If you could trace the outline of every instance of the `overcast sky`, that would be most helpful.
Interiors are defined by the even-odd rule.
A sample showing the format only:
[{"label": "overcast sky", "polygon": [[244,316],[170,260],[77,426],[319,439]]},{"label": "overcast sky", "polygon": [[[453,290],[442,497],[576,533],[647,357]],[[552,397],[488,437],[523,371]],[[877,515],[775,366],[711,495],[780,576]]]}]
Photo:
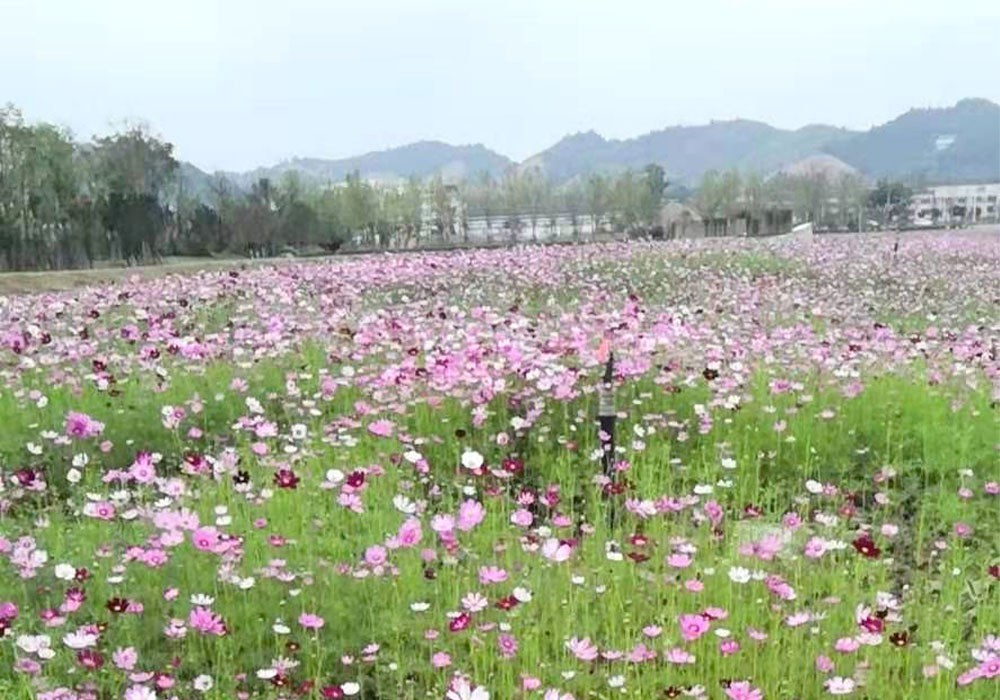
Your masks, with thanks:
[{"label": "overcast sky", "polygon": [[55,121],[85,139],[126,118],[142,118],[176,146],[178,155],[205,169],[246,169],[295,156],[342,157],[426,139],[486,145],[517,160],[525,158],[571,132],[594,129],[606,137],[626,138],[667,126],[746,116],[788,128],[819,122],[865,129],[915,106],[947,106],[968,95],[1000,100],[1000,0],[743,0],[652,1],[606,0],[360,0],[352,3],[333,0],[0,0],[0,102],[13,101],[32,120]]}]

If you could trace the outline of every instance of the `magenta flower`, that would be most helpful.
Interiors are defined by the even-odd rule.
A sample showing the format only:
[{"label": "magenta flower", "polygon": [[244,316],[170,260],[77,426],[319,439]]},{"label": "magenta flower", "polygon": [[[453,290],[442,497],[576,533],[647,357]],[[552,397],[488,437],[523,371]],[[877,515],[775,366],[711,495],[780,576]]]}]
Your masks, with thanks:
[{"label": "magenta flower", "polygon": [[506,633],[502,633],[498,636],[497,641],[498,651],[503,658],[511,658],[516,655],[518,648],[518,644],[516,640],[512,635]]},{"label": "magenta flower", "polygon": [[707,632],[710,627],[710,623],[703,615],[697,614],[687,614],[679,616],[679,624],[681,633],[685,641],[695,641]]},{"label": "magenta flower", "polygon": [[64,431],[67,436],[76,439],[86,439],[98,436],[103,432],[105,426],[88,415],[80,412],[71,411],[67,413],[64,426]]},{"label": "magenta flower", "polygon": [[204,607],[198,606],[189,614],[188,623],[192,628],[207,636],[222,636],[226,634],[227,630],[225,625],[220,615]]}]

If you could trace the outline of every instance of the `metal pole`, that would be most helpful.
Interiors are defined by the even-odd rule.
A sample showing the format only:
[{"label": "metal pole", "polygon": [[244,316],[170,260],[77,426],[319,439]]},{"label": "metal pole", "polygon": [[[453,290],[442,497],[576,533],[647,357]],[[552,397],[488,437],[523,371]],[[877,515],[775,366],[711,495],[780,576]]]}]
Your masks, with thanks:
[{"label": "metal pole", "polygon": [[614,473],[615,459],[615,426],[617,415],[614,404],[613,378],[614,366],[614,357],[613,352],[609,352],[599,393],[598,421],[599,425],[599,442],[602,447],[602,465],[605,476],[612,477]]}]

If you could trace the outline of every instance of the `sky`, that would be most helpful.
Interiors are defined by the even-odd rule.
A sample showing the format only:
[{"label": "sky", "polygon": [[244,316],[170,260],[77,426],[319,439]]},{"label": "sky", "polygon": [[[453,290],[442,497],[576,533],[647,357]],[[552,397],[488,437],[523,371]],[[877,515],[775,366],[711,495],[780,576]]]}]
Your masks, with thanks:
[{"label": "sky", "polygon": [[914,107],[944,107],[966,96],[1000,100],[1000,3],[995,0],[696,0],[494,0],[312,0],[0,0],[0,103],[14,102],[30,121],[50,121],[70,128],[80,140],[107,133],[127,120],[142,120],[175,146],[177,156],[204,169],[244,170],[294,157],[342,158],[428,138],[458,144],[481,143],[518,161],[538,152],[567,134],[592,129],[609,138],[628,138],[669,126],[743,117],[790,129],[817,122],[866,130]]}]

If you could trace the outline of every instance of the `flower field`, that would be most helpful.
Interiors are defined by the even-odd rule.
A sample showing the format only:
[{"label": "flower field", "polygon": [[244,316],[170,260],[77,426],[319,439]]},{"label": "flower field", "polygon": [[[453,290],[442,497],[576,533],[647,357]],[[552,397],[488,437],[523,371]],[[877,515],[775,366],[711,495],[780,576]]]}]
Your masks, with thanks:
[{"label": "flower field", "polygon": [[[630,243],[369,257],[131,280],[70,291],[5,297],[0,312],[0,698],[49,700],[319,698],[488,700],[618,698],[809,699],[841,695],[875,700],[994,698],[1000,693],[1000,238],[954,233],[877,236],[799,240]],[[601,468],[607,439],[595,426],[604,350],[614,352],[614,399],[618,414],[611,473]]]}]

